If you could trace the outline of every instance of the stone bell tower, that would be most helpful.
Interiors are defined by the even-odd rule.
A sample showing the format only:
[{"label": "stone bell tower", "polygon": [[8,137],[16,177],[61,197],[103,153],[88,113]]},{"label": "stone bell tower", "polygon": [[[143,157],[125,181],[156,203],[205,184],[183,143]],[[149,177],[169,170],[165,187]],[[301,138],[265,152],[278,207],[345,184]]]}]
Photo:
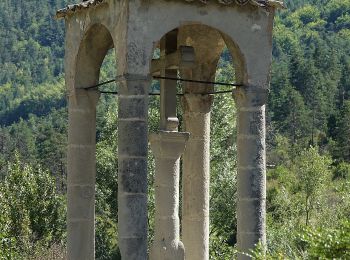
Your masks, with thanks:
[{"label": "stone bell tower", "polygon": [[[114,48],[117,59],[116,80],[119,87],[118,130],[118,241],[122,257],[126,260],[167,260],[209,260],[209,173],[210,113],[212,105],[216,67],[225,44],[234,58],[237,86],[233,93],[238,115],[237,130],[238,172],[237,233],[238,249],[242,252],[248,252],[258,241],[265,243],[266,164],[265,153],[265,107],[269,85],[272,43],[272,31],[275,9],[284,6],[281,2],[273,0],[223,0],[201,1],[167,0],[89,0],[78,4],[70,5],[58,11],[56,17],[65,19],[66,28],[65,57],[66,84],[69,94],[68,179],[68,214],[67,218],[68,236],[68,260],[89,260],[95,257],[94,227],[95,215],[94,211],[96,163],[96,107],[99,97],[98,88],[90,88],[99,82],[99,71],[104,58],[109,49]],[[156,204],[155,225],[155,238],[148,255],[147,248],[147,163],[148,141],[156,160],[155,187]],[[159,132],[148,134],[148,99],[152,77],[160,78],[161,88],[160,124]],[[179,132],[176,105],[177,82],[172,79],[179,78],[187,80],[182,84],[184,120],[184,132]],[[182,203],[179,198],[179,163],[181,155],[183,162]],[[160,47],[160,59],[152,60],[154,49]],[[181,224],[178,209],[181,202],[182,204]],[[240,253],[239,259],[249,258]],[[182,233],[180,238],[180,224]]]}]

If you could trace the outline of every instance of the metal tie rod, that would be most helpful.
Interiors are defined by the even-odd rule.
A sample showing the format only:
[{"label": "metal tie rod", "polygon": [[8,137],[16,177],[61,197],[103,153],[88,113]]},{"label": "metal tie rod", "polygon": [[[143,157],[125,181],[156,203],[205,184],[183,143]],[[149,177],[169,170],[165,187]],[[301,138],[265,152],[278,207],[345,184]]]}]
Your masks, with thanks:
[{"label": "metal tie rod", "polygon": [[[212,84],[216,85],[225,86],[242,87],[245,85],[236,83],[215,82],[208,81],[196,80],[186,79],[169,77],[153,76],[154,79],[175,80],[173,81],[187,82],[204,84],[208,84],[212,85]],[[116,81],[114,78],[113,80],[109,80],[104,82],[99,83],[95,85],[85,88],[83,88],[87,90],[90,89],[97,88],[104,85],[115,82]]]}]

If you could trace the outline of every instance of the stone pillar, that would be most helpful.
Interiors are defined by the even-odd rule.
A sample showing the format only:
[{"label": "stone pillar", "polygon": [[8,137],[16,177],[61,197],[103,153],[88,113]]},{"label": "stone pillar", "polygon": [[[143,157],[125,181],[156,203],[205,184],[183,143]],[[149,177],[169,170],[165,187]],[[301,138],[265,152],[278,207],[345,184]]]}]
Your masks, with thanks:
[{"label": "stone pillar", "polygon": [[147,169],[148,133],[147,121],[148,111],[148,92],[151,81],[151,77],[140,75],[132,75],[128,74],[118,79],[120,86],[119,92],[118,133],[118,223],[119,243],[122,259],[133,260],[147,260],[147,219]]},{"label": "stone pillar", "polygon": [[[248,253],[260,240],[264,245],[266,242],[265,224],[266,206],[266,163],[265,140],[265,106],[268,90],[251,86],[238,88],[234,92],[234,100],[235,98],[238,114],[238,121],[237,125],[238,129],[237,141],[238,161],[238,175],[237,184],[238,188],[237,217],[237,232],[238,250]],[[251,259],[244,255],[239,255],[239,259]]]},{"label": "stone pillar", "polygon": [[67,247],[68,260],[78,260],[83,259],[90,260],[95,259],[95,231],[94,227],[95,215],[95,186],[96,164],[96,106],[99,96],[97,91],[90,90],[76,89],[73,94],[69,99],[68,151],[67,200],[68,204],[67,221],[68,230],[67,235],[68,238]]},{"label": "stone pillar", "polygon": [[213,96],[209,95],[193,94],[184,94],[184,113],[185,131],[190,133],[190,136],[187,147],[183,157],[183,184],[182,235],[186,250],[186,259],[197,260],[202,260],[209,259],[209,195],[210,173],[210,113],[213,100]]},{"label": "stone pillar", "polygon": [[[186,259],[195,260],[204,260],[209,259],[209,199],[210,169],[210,112],[213,101],[213,97],[204,93],[206,93],[214,91],[214,84],[185,83],[183,90],[185,94],[183,99],[184,121],[184,130],[190,133],[190,137],[183,158],[183,177],[182,181],[183,193],[182,224],[182,240],[186,249]],[[215,77],[217,64],[224,46],[224,42],[218,32],[206,26],[198,25],[187,25],[179,29],[179,42],[181,45],[192,46],[195,52],[195,65],[190,69],[184,69],[180,70],[181,78],[188,79],[207,81],[214,81]]]},{"label": "stone pillar", "polygon": [[150,144],[155,157],[156,164],[155,175],[155,201],[156,205],[155,220],[155,232],[153,244],[151,248],[150,257],[151,260],[183,260],[184,259],[185,250],[183,244],[180,240],[179,229],[179,218],[178,214],[179,206],[179,165],[180,157],[184,150],[187,141],[189,137],[189,133],[184,133],[164,131],[161,131],[157,134],[150,134]]}]

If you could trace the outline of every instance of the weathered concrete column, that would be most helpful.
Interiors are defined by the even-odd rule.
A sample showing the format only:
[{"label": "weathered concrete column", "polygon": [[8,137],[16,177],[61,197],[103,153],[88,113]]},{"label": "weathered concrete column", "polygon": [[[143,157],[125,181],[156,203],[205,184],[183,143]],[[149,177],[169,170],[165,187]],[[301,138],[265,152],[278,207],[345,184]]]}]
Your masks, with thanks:
[{"label": "weathered concrete column", "polygon": [[184,258],[185,250],[183,244],[180,240],[179,229],[179,217],[178,213],[179,207],[179,165],[180,157],[184,150],[187,141],[189,137],[189,133],[184,133],[164,131],[161,131],[157,134],[151,134],[150,139],[151,149],[154,154],[156,163],[155,176],[155,201],[156,205],[155,220],[155,234],[153,244],[151,248],[150,257],[151,260],[183,260]]},{"label": "weathered concrete column", "polygon": [[67,158],[68,162],[67,189],[68,212],[67,217],[68,235],[67,250],[69,260],[78,260],[82,259],[91,260],[95,258],[95,231],[94,227],[95,207],[95,186],[96,164],[96,106],[99,96],[97,91],[91,90],[75,89],[74,94],[69,97],[69,104],[68,108],[69,114],[68,137],[68,154]]},{"label": "weathered concrete column", "polygon": [[118,167],[119,171],[118,176],[118,238],[122,259],[133,260],[147,260],[147,173],[148,127],[147,128],[148,105],[148,90],[151,83],[151,78],[147,76],[127,74],[118,79],[121,84],[119,91],[118,134]]},{"label": "weathered concrete column", "polygon": [[193,94],[184,94],[184,113],[185,131],[190,132],[191,134],[187,147],[183,157],[183,167],[184,171],[183,178],[183,198],[182,221],[183,228],[182,233],[184,243],[186,247],[186,259],[201,260],[209,259],[209,195],[210,173],[210,113],[213,100],[213,96],[209,95]]},{"label": "weathered concrete column", "polygon": [[[205,94],[214,90],[213,84],[186,83],[183,90],[185,94],[183,100],[184,122],[184,130],[190,133],[190,137],[183,158],[183,175],[182,184],[183,189],[182,228],[182,240],[186,249],[186,259],[195,260],[205,260],[209,259],[209,206],[210,164],[210,113],[213,100],[212,96]],[[195,52],[195,65],[190,69],[184,69],[180,70],[182,78],[206,81],[214,81],[216,72],[217,63],[224,47],[224,43],[219,33],[207,26],[191,25],[179,28],[179,43],[183,45],[192,46]]]},{"label": "weathered concrete column", "polygon": [[[244,87],[234,90],[234,97],[238,112],[238,131],[237,140],[238,162],[238,178],[237,183],[238,187],[237,218],[237,234],[238,248],[240,251],[248,253],[259,242],[266,243],[265,223],[266,207],[266,163],[265,140],[265,105],[267,98],[268,90],[249,86],[251,87]],[[239,259],[251,259],[244,255],[239,255]]]}]

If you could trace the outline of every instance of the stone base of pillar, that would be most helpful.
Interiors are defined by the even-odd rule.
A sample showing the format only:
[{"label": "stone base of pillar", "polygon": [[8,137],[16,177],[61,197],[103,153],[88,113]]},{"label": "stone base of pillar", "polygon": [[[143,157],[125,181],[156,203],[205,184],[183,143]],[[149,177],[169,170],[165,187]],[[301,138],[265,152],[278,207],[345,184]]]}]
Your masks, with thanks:
[{"label": "stone base of pillar", "polygon": [[162,131],[158,133],[150,135],[151,148],[155,156],[156,163],[155,178],[155,200],[156,204],[155,223],[155,235],[154,242],[151,248],[150,257],[151,260],[183,260],[185,257],[185,251],[184,246],[179,237],[179,218],[178,214],[179,202],[179,164],[180,156],[184,151],[186,143],[189,137],[189,133],[182,133],[176,132]]}]

